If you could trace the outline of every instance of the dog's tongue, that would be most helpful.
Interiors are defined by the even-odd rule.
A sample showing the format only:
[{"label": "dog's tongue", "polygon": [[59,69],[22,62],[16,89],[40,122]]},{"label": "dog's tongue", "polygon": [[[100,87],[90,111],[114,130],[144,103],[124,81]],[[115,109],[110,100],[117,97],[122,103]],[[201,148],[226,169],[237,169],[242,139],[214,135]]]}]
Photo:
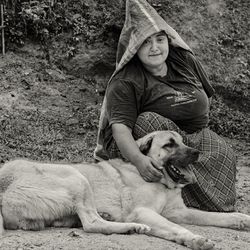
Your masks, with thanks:
[{"label": "dog's tongue", "polygon": [[166,169],[169,175],[173,180],[174,181],[183,184],[191,183],[195,183],[197,181],[195,176],[191,168],[191,166],[180,167],[176,167],[172,165],[169,165]]}]

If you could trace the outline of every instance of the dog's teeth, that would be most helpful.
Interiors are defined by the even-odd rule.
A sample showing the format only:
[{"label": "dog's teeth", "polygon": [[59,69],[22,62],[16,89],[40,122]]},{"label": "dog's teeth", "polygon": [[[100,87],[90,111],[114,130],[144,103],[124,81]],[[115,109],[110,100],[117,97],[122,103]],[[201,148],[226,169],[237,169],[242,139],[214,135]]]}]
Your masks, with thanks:
[{"label": "dog's teeth", "polygon": [[179,175],[182,173],[178,170],[180,169],[178,169],[172,165],[171,167],[174,172]]}]

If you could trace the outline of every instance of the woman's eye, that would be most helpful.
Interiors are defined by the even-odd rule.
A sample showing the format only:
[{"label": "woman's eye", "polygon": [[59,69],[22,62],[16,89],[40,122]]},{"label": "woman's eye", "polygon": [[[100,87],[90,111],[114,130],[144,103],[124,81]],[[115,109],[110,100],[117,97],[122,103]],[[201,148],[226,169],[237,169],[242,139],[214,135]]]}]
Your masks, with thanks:
[{"label": "woman's eye", "polygon": [[145,40],[143,44],[143,45],[147,45],[151,43],[150,42],[149,40]]},{"label": "woman's eye", "polygon": [[160,37],[158,37],[157,40],[158,42],[162,42],[165,41],[166,37],[164,36]]}]

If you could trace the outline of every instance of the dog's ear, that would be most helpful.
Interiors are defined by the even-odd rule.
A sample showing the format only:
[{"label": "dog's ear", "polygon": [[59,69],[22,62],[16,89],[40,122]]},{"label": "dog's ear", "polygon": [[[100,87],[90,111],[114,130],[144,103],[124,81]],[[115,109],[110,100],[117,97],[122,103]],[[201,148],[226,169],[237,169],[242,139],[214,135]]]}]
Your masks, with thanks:
[{"label": "dog's ear", "polygon": [[147,137],[145,141],[144,139],[139,146],[140,151],[145,155],[147,155],[151,147],[154,136],[149,136],[151,137]]}]

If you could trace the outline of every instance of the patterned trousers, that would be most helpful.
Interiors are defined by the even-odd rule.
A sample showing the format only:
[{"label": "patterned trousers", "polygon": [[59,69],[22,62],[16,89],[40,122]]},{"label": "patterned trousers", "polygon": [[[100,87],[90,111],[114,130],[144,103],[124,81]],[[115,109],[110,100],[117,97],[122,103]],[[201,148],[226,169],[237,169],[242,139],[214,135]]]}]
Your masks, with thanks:
[{"label": "patterned trousers", "polygon": [[[186,134],[184,131],[180,130],[176,124],[170,120],[153,112],[146,112],[139,115],[133,130],[133,135],[135,140],[142,137],[151,132],[159,130],[172,130],[177,132],[182,135],[184,143],[189,146],[198,149],[200,153],[199,161],[194,164],[194,170],[197,180],[196,184],[189,184],[183,188],[182,194],[184,201],[187,206],[209,211],[214,211],[229,212],[235,210],[236,194],[235,181],[236,183],[236,157],[231,147],[220,137],[218,135],[207,128],[192,134]],[[108,152],[110,158],[123,158],[114,140],[110,146]]]}]

